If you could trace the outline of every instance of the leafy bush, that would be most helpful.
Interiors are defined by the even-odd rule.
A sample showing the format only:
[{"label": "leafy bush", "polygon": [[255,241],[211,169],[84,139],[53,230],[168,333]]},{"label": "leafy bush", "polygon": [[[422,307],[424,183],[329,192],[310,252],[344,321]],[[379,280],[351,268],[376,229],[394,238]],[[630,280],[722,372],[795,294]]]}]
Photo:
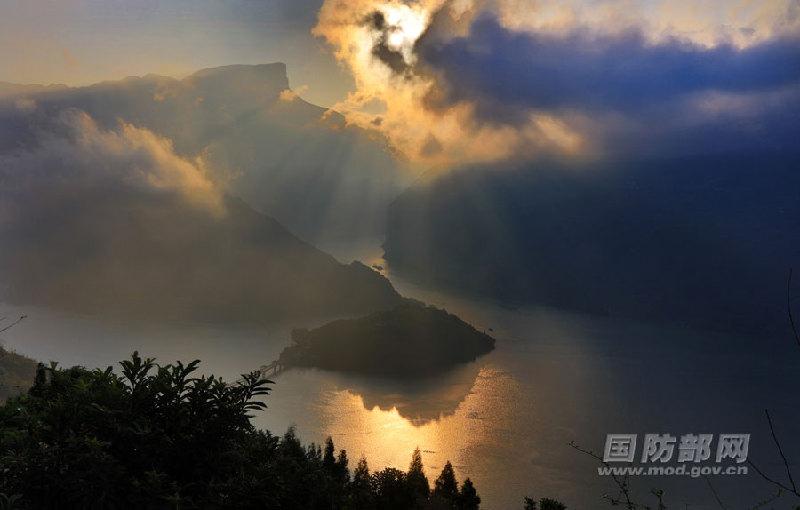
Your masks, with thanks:
[{"label": "leafy bush", "polygon": [[65,369],[40,367],[28,395],[10,400],[0,410],[0,493],[23,495],[22,501],[34,508],[66,507],[103,508],[135,505],[145,507],[172,506],[181,502],[211,506],[229,506],[266,491],[248,491],[255,484],[260,489],[276,481],[268,477],[259,479],[267,464],[260,458],[276,452],[277,440],[268,434],[256,431],[249,421],[249,413],[266,407],[257,398],[267,394],[269,382],[252,373],[236,384],[228,386],[216,377],[191,377],[200,362],[157,367],[152,359],[143,360],[135,352],[131,359],[122,362],[121,376],[111,370],[89,370],[79,367]]},{"label": "leafy bush", "polygon": [[[345,451],[334,457],[334,443],[329,439],[324,450],[313,444],[305,448],[290,429],[282,438],[255,429],[250,421],[251,413],[267,407],[260,399],[268,394],[270,381],[251,373],[232,386],[215,377],[195,376],[199,361],[161,366],[134,353],[131,359],[122,362],[120,375],[111,370],[89,370],[79,367],[64,369],[40,366],[29,394],[8,401],[0,410],[0,491],[6,504],[31,508],[343,508],[357,501],[355,491],[364,489],[350,480]],[[381,475],[368,475],[368,501],[380,502]]]}]

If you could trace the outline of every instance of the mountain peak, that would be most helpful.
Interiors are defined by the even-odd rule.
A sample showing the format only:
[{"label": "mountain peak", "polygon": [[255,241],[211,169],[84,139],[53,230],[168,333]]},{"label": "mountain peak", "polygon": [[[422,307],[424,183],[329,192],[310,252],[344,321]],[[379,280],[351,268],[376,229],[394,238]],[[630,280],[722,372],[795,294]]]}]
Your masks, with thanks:
[{"label": "mountain peak", "polygon": [[40,84],[20,84],[0,81],[0,98],[21,95],[58,90],[64,90],[70,87],[66,85],[62,84],[50,84],[46,85]]},{"label": "mountain peak", "polygon": [[195,82],[214,82],[218,80],[232,81],[244,84],[270,84],[280,91],[289,88],[289,84],[286,64],[281,62],[251,65],[239,64],[202,69],[189,76],[187,80]]}]

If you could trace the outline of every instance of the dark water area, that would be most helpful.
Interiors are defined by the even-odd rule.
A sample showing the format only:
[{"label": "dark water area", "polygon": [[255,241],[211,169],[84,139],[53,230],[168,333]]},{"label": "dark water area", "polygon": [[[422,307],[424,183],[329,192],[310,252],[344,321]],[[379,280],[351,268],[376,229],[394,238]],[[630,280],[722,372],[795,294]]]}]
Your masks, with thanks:
[{"label": "dark water area", "polygon": [[[603,494],[614,494],[611,479],[597,475],[597,462],[568,446],[572,442],[601,453],[607,433],[636,433],[641,438],[645,433],[702,434],[751,433],[749,458],[765,471],[782,480],[783,468],[771,439],[763,409],[769,408],[787,456],[800,463],[800,441],[796,436],[800,419],[800,350],[790,340],[740,337],[604,318],[544,308],[511,309],[418,287],[393,274],[389,277],[401,293],[444,308],[497,338],[497,348],[487,356],[436,376],[405,381],[306,369],[281,372],[267,401],[269,408],[255,419],[256,425],[280,433],[293,424],[302,440],[320,442],[328,435],[355,460],[365,454],[372,469],[393,466],[406,469],[413,449],[418,446],[431,479],[449,459],[460,478],[472,477],[487,509],[521,509],[523,495],[558,498],[574,509],[608,508]],[[28,314],[30,318],[2,336],[3,345],[38,359],[102,367],[115,363],[135,349],[164,361],[201,358],[204,371],[231,379],[274,359],[288,341],[291,327],[319,325],[322,320],[255,328],[183,323],[133,323],[67,315],[47,310],[0,305],[2,315]],[[630,484],[643,502],[652,487],[664,488],[668,508],[718,509],[709,481],[727,508],[749,508],[776,493],[757,474],[731,476],[691,477],[634,477]],[[787,497],[775,501],[773,508],[794,508]]]}]

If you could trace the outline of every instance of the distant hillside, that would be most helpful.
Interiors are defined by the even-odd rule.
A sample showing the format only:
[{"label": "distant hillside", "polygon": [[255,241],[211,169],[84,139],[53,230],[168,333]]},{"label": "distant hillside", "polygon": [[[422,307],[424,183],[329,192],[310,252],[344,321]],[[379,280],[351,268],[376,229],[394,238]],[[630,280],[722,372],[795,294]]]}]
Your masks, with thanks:
[{"label": "distant hillside", "polygon": [[411,302],[407,302],[391,310],[379,312],[357,319],[338,320],[312,330],[299,329],[292,332],[293,345],[281,352],[280,362],[286,366],[307,366],[325,369],[406,377],[438,373],[456,364],[472,361],[494,349],[495,339],[478,331],[455,316],[439,309]]},{"label": "distant hillside", "polygon": [[386,279],[361,264],[342,265],[331,256],[298,239],[277,221],[257,211],[240,199],[231,197],[209,176],[210,170],[204,160],[177,155],[171,141],[145,129],[123,123],[106,130],[82,110],[66,109],[48,113],[36,110],[18,114],[21,121],[34,127],[30,144],[0,153],[0,298],[19,304],[42,304],[70,310],[113,312],[148,317],[171,317],[198,320],[236,320],[259,321],[293,316],[357,314],[394,307],[401,299]]},{"label": "distant hillside", "polygon": [[545,164],[512,168],[477,168],[454,172],[408,190],[390,208],[385,254],[391,269],[421,282],[433,283],[511,303],[535,303],[613,315],[687,324],[707,328],[762,333],[770,331],[784,333],[787,269],[800,260],[800,157],[763,154],[749,157],[713,156],[666,160],[615,162],[586,165]]},{"label": "distant hillside", "polygon": [[0,348],[0,403],[11,397],[23,392],[33,384],[36,370],[36,361],[1,347]]},{"label": "distant hillside", "polygon": [[182,79],[151,75],[101,83],[85,87],[56,89],[37,87],[14,86],[14,98],[2,103],[4,86],[0,86],[0,151],[32,144],[38,119],[48,118],[69,107],[87,112],[103,129],[114,129],[120,120],[149,130],[172,141],[177,154],[191,158],[202,154],[215,172],[215,180],[224,184],[228,193],[242,198],[253,207],[275,218],[301,237],[317,245],[328,241],[337,242],[378,235],[383,232],[386,206],[399,192],[408,178],[381,143],[359,129],[347,127],[339,115],[306,102],[291,91],[285,64],[235,65],[203,70]]},{"label": "distant hillside", "polygon": [[32,84],[20,84],[4,82],[0,82],[0,99],[15,96],[22,96],[32,94],[37,94],[42,92],[67,89],[67,85],[55,84],[48,85]]},{"label": "distant hillside", "polygon": [[347,266],[295,237],[275,220],[258,213],[238,199],[225,199],[226,215],[216,219],[205,211],[183,206],[176,200],[105,192],[74,203],[60,201],[58,209],[41,211],[38,216],[24,218],[0,231],[0,280],[5,286],[7,300],[18,303],[34,303],[81,311],[107,311],[149,317],[160,316],[206,320],[268,320],[293,316],[356,314],[389,308],[401,300],[386,278],[357,262]]}]

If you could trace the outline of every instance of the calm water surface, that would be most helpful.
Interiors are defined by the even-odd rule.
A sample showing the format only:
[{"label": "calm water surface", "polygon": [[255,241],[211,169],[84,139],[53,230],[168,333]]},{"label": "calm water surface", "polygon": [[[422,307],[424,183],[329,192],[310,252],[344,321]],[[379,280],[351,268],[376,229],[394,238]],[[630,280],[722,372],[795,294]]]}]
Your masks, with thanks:
[{"label": "calm water surface", "polygon": [[[292,370],[278,375],[268,410],[256,418],[257,425],[279,434],[292,425],[304,441],[322,441],[330,434],[339,448],[346,448],[353,464],[363,454],[375,470],[389,465],[406,469],[413,449],[419,446],[430,477],[435,477],[447,459],[453,463],[460,478],[472,477],[487,509],[520,509],[523,495],[559,497],[573,509],[608,508],[602,497],[615,487],[597,475],[595,462],[568,446],[570,440],[596,451],[602,450],[606,433],[751,433],[750,458],[777,476],[782,475],[762,410],[769,407],[791,458],[800,459],[800,442],[795,437],[800,430],[800,351],[787,341],[742,338],[590,316],[542,308],[514,310],[415,286],[390,274],[399,292],[448,309],[498,338],[497,350],[475,362],[430,379],[394,381],[313,370]],[[66,365],[107,366],[127,356],[134,349],[163,361],[202,358],[205,371],[231,379],[275,358],[286,343],[292,326],[316,326],[321,320],[254,328],[182,323],[160,324],[135,323],[69,315],[45,310],[0,305],[0,315],[28,314],[30,318],[3,336],[4,345],[40,360],[57,360]],[[666,488],[669,508],[720,508],[709,488],[709,482],[728,508],[748,508],[775,493],[755,475],[704,479],[642,477],[632,482],[637,493],[645,494],[653,487]],[[788,499],[775,502],[773,508],[793,508]]]}]

